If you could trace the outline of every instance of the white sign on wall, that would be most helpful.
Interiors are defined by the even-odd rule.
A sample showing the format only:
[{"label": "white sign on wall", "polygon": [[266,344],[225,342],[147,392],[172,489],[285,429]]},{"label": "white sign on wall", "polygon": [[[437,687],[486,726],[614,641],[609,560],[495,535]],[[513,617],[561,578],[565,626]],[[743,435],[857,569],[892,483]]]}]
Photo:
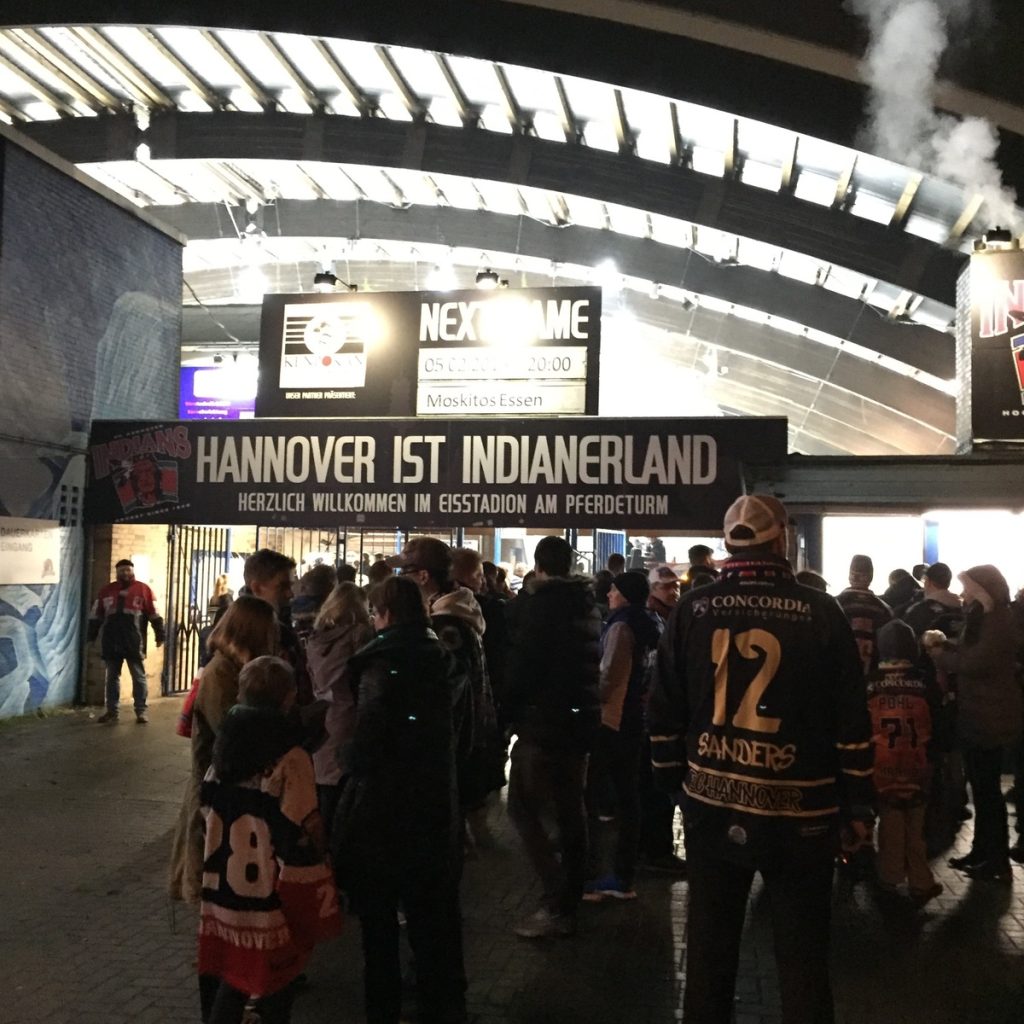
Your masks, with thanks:
[{"label": "white sign on wall", "polygon": [[0,517],[0,585],[24,585],[55,584],[60,581],[60,529],[57,521]]}]

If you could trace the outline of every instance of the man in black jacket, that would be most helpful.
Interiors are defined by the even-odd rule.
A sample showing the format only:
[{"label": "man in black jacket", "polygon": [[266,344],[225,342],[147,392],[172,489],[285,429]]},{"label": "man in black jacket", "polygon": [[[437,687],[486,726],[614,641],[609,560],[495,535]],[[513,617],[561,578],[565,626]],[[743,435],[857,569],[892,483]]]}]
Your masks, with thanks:
[{"label": "man in black jacket", "polygon": [[831,1024],[834,1018],[828,964],[831,885],[841,819],[845,821],[853,845],[866,840],[872,814],[872,743],[863,676],[853,633],[834,599],[796,582],[786,556],[786,510],[776,498],[751,494],[735,501],[724,517],[725,544],[731,555],[716,582],[683,595],[669,620],[659,646],[649,717],[653,765],[660,782],[683,798],[689,886],[687,978],[683,1015],[688,1024],[726,1024],[732,1019],[736,972],[747,901],[754,874],[761,872],[772,917],[784,1024]]},{"label": "man in black jacket", "polygon": [[[539,542],[535,552],[535,580],[510,606],[510,648],[502,703],[517,738],[512,751],[508,799],[509,812],[544,888],[541,907],[514,928],[524,938],[573,935],[578,905],[582,896],[587,854],[587,827],[583,799],[589,751],[600,721],[599,680],[601,622],[589,580],[570,576],[574,552],[564,539],[550,535]],[[549,835],[542,818],[549,807],[554,809],[558,840]]]}]

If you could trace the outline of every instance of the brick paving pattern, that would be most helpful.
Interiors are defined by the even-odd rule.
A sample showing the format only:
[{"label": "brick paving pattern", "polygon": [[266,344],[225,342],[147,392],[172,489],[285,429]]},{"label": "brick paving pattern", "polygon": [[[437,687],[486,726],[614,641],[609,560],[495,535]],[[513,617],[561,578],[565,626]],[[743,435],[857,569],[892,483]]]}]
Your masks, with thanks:
[{"label": "brick paving pattern", "polygon": [[[178,701],[155,701],[149,727],[136,726],[129,711],[115,727],[98,726],[88,710],[0,724],[0,864],[0,1024],[195,1024],[199,1018],[193,966],[195,913],[178,906],[173,912],[163,890],[166,855],[187,767],[188,744],[173,733]],[[673,1022],[681,1019],[686,884],[660,876],[641,876],[636,903],[583,906],[580,933],[573,939],[530,944],[510,934],[510,923],[534,907],[531,880],[500,807],[495,809],[496,844],[467,863],[463,891],[470,1010],[482,1024],[570,1022]],[[937,872],[947,891],[922,913],[878,903],[868,886],[837,883],[834,920],[837,1017],[842,1024],[1008,1024],[1024,1020],[1024,871],[1016,869],[1013,889],[973,882],[944,867]],[[345,1024],[362,1020],[358,924],[352,921],[341,939],[318,950],[292,1016],[296,1024]],[[780,1018],[767,912],[756,890],[749,914],[735,1008],[737,1024],[777,1024]]]}]

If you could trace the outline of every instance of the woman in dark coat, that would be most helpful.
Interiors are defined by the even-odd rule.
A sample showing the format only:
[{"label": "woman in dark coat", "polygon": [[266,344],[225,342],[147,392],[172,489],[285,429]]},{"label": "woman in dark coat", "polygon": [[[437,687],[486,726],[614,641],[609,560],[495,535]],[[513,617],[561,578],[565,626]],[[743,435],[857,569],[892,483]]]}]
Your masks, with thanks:
[{"label": "woman in dark coat", "polygon": [[430,627],[420,590],[411,580],[395,576],[378,585],[371,595],[376,636],[349,660],[349,672],[357,706],[354,734],[344,761],[346,768],[331,841],[341,887],[346,890],[363,929],[366,1008],[369,1024],[398,1024],[401,1008],[398,909],[405,911],[408,936],[416,959],[418,1019],[425,1024],[457,1024],[465,1020],[465,982],[458,890],[461,863],[452,717],[451,659]]},{"label": "woman in dark coat", "polygon": [[965,622],[958,647],[953,650],[933,649],[932,656],[939,668],[956,675],[956,731],[975,808],[974,837],[970,853],[950,860],[951,866],[963,870],[973,878],[1009,882],[1011,878],[1006,805],[1000,788],[1004,748],[1016,742],[1021,735],[1022,693],[1014,672],[1015,638],[1008,583],[996,567],[982,564],[958,575],[963,587]]}]

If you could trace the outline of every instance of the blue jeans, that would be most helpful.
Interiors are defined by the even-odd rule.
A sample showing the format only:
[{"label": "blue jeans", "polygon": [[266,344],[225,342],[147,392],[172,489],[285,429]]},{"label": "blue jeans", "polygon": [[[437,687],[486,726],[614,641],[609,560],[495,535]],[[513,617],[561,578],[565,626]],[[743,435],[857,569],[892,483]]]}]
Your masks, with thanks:
[{"label": "blue jeans", "polygon": [[108,711],[116,715],[119,709],[120,697],[120,678],[123,662],[127,663],[132,682],[133,701],[136,714],[146,711],[148,692],[145,670],[140,659],[118,657],[105,660],[106,670],[106,704]]}]

